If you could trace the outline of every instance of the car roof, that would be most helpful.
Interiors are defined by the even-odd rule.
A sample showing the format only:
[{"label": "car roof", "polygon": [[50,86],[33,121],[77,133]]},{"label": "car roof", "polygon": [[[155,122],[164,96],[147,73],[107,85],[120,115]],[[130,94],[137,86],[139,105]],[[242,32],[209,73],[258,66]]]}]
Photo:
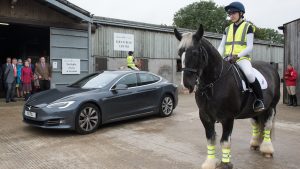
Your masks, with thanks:
[{"label": "car roof", "polygon": [[151,72],[143,71],[128,70],[105,70],[103,71],[97,72],[95,73],[109,72],[115,73],[121,75],[123,75],[131,73],[149,73],[153,74]]}]

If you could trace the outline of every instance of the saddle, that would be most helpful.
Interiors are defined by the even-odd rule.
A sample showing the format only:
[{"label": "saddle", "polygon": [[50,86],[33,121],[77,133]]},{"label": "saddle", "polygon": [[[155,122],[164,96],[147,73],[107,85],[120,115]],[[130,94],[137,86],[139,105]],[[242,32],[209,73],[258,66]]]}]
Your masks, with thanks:
[{"label": "saddle", "polygon": [[[250,82],[247,79],[245,74],[244,73],[236,63],[234,64],[233,65],[234,73],[234,77],[236,81],[237,85],[240,88],[241,92],[252,92],[252,90],[250,86]],[[255,75],[255,76],[259,82],[262,90],[267,89],[268,85],[266,80],[265,78],[257,69],[253,68],[253,72]]]},{"label": "saddle", "polygon": [[[252,106],[253,103],[255,99],[255,97],[250,97],[254,95],[253,90],[252,92],[251,86],[245,75],[242,70],[241,70],[237,64],[233,64],[234,73],[233,74],[235,80],[241,92],[242,96],[242,104],[240,112],[237,114],[235,118],[238,119],[248,118],[249,116],[253,115]],[[255,76],[259,82],[262,90],[267,89],[268,85],[266,80],[262,74],[254,68],[253,67],[253,71],[255,75]]]}]

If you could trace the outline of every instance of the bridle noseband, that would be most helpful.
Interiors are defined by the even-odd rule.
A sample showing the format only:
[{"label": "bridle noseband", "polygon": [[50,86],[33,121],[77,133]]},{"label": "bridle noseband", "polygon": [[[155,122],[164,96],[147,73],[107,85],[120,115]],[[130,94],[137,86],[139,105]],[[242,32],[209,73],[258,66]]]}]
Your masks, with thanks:
[{"label": "bridle noseband", "polygon": [[197,69],[189,68],[183,68],[181,69],[184,73],[185,71],[193,73],[198,73],[198,70]]}]

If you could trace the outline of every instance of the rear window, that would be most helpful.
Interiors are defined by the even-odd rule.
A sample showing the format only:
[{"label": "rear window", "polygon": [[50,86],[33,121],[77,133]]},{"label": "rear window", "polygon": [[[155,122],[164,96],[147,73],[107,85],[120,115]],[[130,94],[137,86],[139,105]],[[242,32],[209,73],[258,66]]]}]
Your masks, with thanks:
[{"label": "rear window", "polygon": [[152,74],[146,73],[139,73],[139,82],[138,84],[139,86],[151,84],[159,81],[160,79],[161,78]]}]

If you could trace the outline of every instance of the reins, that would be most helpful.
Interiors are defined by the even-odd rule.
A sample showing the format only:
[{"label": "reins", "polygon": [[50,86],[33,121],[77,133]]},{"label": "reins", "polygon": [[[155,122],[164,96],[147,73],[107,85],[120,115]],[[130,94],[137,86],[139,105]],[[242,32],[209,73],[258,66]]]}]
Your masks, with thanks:
[{"label": "reins", "polygon": [[[223,76],[222,75],[224,68],[224,61],[222,58],[222,67],[217,79],[212,82],[207,84],[203,87],[199,88],[198,89],[203,97],[204,94],[209,101],[209,97],[207,93],[208,90],[211,89],[211,93],[212,93],[211,95],[213,95],[213,90],[214,85],[223,77],[225,77],[229,71],[232,67],[234,65],[230,65],[230,66],[227,70]],[[197,78],[197,84],[198,82],[197,86],[199,87],[200,83],[199,84],[200,77]]]}]

